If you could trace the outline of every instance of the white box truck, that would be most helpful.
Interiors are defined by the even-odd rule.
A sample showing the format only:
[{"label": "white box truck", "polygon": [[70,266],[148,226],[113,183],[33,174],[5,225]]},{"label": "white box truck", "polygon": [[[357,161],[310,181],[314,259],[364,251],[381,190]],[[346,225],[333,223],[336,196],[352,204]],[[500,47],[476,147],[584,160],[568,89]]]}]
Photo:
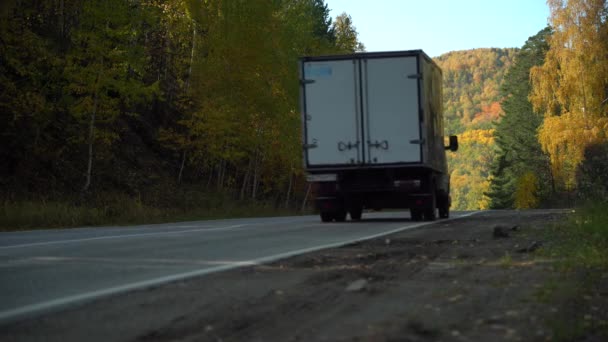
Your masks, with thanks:
[{"label": "white box truck", "polygon": [[344,221],[349,213],[352,220],[360,220],[364,209],[409,208],[413,220],[434,220],[438,214],[442,218],[449,217],[450,197],[450,185],[445,150],[458,150],[457,136],[449,136],[449,146],[445,146],[442,100],[442,74],[440,68],[421,50],[408,51],[361,53],[345,55],[302,57],[300,61],[300,97],[303,128],[304,167],[316,193],[315,203],[323,222]]}]

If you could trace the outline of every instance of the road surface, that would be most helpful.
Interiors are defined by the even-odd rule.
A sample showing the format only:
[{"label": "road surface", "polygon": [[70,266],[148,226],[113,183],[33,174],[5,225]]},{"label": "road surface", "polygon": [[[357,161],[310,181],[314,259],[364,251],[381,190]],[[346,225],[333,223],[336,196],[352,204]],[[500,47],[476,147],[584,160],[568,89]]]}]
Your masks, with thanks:
[{"label": "road surface", "polygon": [[[13,321],[48,312],[101,297],[243,266],[264,263],[287,257],[330,247],[335,247],[361,240],[427,225],[432,223],[411,221],[407,212],[365,213],[363,222],[320,223],[318,216],[219,220],[125,227],[106,227],[0,233],[0,323]],[[453,213],[452,218],[471,216],[473,212]]]}]

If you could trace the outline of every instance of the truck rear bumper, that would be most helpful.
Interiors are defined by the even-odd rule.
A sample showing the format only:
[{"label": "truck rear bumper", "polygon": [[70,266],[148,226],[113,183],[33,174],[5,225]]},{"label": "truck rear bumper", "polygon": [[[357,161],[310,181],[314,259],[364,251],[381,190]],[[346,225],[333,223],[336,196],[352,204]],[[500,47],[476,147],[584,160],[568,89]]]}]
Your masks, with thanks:
[{"label": "truck rear bumper", "polygon": [[430,207],[433,203],[433,195],[424,193],[411,194],[400,192],[367,192],[365,193],[357,193],[343,194],[332,196],[317,197],[315,201],[316,208],[320,211],[325,212],[339,212],[348,210],[350,208],[355,208],[359,207],[371,209],[379,209],[383,208],[392,209],[422,209]]}]

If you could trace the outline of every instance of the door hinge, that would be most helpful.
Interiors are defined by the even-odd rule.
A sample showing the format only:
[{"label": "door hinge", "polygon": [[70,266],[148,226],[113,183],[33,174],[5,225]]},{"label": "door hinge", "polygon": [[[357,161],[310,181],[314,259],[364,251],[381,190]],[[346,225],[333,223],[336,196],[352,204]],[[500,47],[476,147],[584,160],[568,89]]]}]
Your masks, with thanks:
[{"label": "door hinge", "polygon": [[414,140],[410,140],[410,143],[413,144],[417,144],[421,145],[425,143],[425,139],[418,139]]},{"label": "door hinge", "polygon": [[315,83],[315,80],[313,80],[301,79],[300,82],[301,85],[303,85]]},{"label": "door hinge", "polygon": [[311,144],[303,144],[303,149],[308,150],[306,149],[311,149],[319,147],[318,146],[317,142],[318,143],[317,139],[313,139]]},{"label": "door hinge", "polygon": [[416,73],[418,74],[411,74],[407,76],[407,78],[412,79],[420,79],[422,78],[422,74],[420,73]]}]

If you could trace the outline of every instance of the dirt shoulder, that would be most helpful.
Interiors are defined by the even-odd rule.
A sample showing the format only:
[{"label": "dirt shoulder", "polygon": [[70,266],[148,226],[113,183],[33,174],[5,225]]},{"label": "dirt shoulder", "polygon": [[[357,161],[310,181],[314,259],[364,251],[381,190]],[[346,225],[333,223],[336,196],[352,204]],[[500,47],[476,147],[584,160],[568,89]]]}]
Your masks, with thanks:
[{"label": "dirt shoulder", "polygon": [[559,322],[564,313],[577,314],[581,304],[573,305],[570,297],[578,294],[570,293],[561,298],[547,297],[547,286],[558,279],[551,260],[536,256],[533,252],[541,243],[539,231],[543,226],[563,219],[564,214],[557,211],[540,211],[520,212],[484,212],[468,218],[438,223],[419,229],[364,242],[290,258],[270,264],[244,268],[104,299],[44,317],[0,327],[1,340],[88,341],[364,341],[484,341],[488,340],[541,341],[552,339],[555,328],[551,322]]}]

